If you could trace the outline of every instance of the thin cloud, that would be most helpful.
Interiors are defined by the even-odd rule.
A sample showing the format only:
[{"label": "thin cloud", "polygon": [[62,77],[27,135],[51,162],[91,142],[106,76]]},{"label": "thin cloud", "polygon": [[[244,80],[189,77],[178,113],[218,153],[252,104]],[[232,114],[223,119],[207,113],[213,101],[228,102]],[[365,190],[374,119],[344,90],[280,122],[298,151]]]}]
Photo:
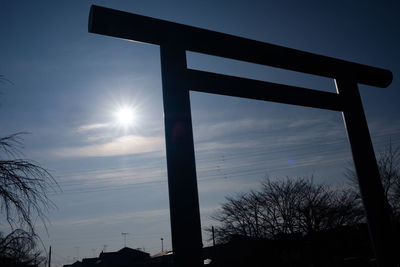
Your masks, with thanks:
[{"label": "thin cloud", "polygon": [[210,123],[211,122],[205,122],[198,124],[194,126],[194,138],[199,141],[203,141],[210,140],[223,137],[229,134],[237,134],[241,132],[247,132],[251,130],[260,130],[265,129],[270,126],[279,122],[275,120],[246,118],[244,119],[227,121]]},{"label": "thin cloud", "polygon": [[153,137],[149,137],[130,135],[117,138],[109,142],[101,144],[90,145],[84,146],[74,147],[60,148],[53,152],[54,155],[58,157],[105,157],[127,155],[146,153],[162,151],[164,148],[164,141],[163,137],[159,136]]},{"label": "thin cloud", "polygon": [[105,128],[109,126],[109,124],[105,123],[94,123],[96,124],[91,124],[83,125],[75,129],[75,132],[83,132]]},{"label": "thin cloud", "polygon": [[104,224],[117,224],[122,222],[135,220],[156,221],[161,217],[165,217],[169,216],[169,209],[159,209],[157,210],[140,211],[132,212],[125,212],[111,215],[86,218],[78,218],[65,220],[65,219],[59,221],[55,221],[50,224],[53,226],[58,226],[77,225],[81,226],[88,225],[98,225],[99,223]]},{"label": "thin cloud", "polygon": [[[77,226],[92,225],[105,224],[109,225],[122,223],[128,221],[130,222],[135,221],[158,222],[161,218],[165,218],[169,220],[169,209],[156,209],[154,210],[141,211],[129,212],[123,212],[118,214],[114,214],[110,215],[84,218],[78,218],[58,220],[51,223],[51,226],[55,227],[64,226]],[[212,206],[200,208],[200,211],[203,216],[208,216],[220,208],[218,204],[217,206]]]}]

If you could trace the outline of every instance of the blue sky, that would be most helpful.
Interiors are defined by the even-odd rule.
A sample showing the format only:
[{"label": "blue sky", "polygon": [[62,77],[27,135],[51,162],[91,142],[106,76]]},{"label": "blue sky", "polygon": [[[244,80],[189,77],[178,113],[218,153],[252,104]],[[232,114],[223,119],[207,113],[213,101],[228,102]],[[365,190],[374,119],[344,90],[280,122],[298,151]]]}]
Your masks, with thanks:
[{"label": "blue sky", "polygon": [[[96,255],[107,245],[107,251],[119,250],[124,242],[121,232],[128,232],[127,245],[134,248],[142,248],[153,254],[161,250],[160,237],[164,238],[166,247],[171,250],[168,203],[159,48],[155,46],[135,43],[86,32],[90,5],[94,4],[222,32],[388,69],[393,72],[393,83],[386,89],[364,86],[359,86],[376,153],[383,150],[391,138],[393,145],[400,145],[399,75],[400,70],[398,2],[392,1],[282,1],[81,1],[2,1],[0,5],[0,73],[13,83],[0,83],[0,136],[22,131],[32,133],[24,137],[24,154],[49,169],[61,186],[62,192],[50,194],[58,208],[49,213],[48,235],[38,226],[45,245],[52,245],[56,266],[72,262],[74,257],[81,258]],[[259,181],[267,175],[273,179],[281,179],[287,176],[315,176],[315,181],[340,185],[346,184],[343,173],[351,158],[341,113],[251,100],[191,92],[191,99],[199,190],[203,228],[212,224],[209,217],[224,200],[224,196],[256,188]],[[334,92],[333,80],[188,52],[188,66],[192,68]],[[135,118],[129,130],[116,125],[114,113],[120,105],[131,105],[135,111]],[[203,238],[206,245],[208,236],[204,232]]]}]

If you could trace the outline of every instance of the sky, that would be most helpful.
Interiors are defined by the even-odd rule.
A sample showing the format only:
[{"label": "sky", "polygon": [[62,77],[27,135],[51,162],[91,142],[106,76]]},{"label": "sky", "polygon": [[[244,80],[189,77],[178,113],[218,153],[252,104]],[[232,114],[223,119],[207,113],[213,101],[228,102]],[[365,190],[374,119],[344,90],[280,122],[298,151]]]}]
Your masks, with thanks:
[{"label": "sky", "polygon": [[[11,1],[1,0],[0,5],[0,72],[8,81],[0,82],[0,137],[24,131],[24,157],[33,160],[50,171],[61,188],[48,194],[57,207],[48,212],[47,232],[38,220],[37,227],[45,247],[52,246],[54,266],[70,263],[77,259],[96,256],[102,251],[115,251],[126,245],[121,232],[127,233],[126,246],[140,248],[152,254],[160,252],[162,237],[165,249],[172,249],[170,232],[159,47],[88,33],[87,26],[90,5],[93,4],[203,28],[392,70],[393,83],[387,89],[360,85],[360,91],[374,147],[377,154],[385,150],[390,142],[395,146],[400,146],[400,109],[399,104],[400,70],[398,1],[227,1],[217,0],[191,1],[161,0],[115,1]],[[346,186],[345,169],[352,164],[351,154],[341,114],[337,112],[222,96],[190,92],[202,228],[216,224],[210,217],[224,201],[225,196],[255,189],[265,177],[275,180],[298,176],[314,176],[315,182],[339,186]],[[187,63],[190,68],[335,92],[334,80],[195,53],[187,51]],[[124,105],[133,109],[132,123],[127,128],[118,123],[115,114]],[[209,235],[203,231],[203,244],[209,244]],[[0,230],[8,227],[1,221]]]}]

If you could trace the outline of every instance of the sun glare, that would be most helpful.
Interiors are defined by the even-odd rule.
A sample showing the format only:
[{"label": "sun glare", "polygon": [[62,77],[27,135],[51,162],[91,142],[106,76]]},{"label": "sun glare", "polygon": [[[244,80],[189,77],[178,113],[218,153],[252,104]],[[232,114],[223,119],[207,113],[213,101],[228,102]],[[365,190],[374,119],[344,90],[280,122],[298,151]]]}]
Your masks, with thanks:
[{"label": "sun glare", "polygon": [[133,121],[134,117],[134,112],[132,108],[128,107],[122,107],[118,109],[116,113],[116,117],[118,124],[124,127],[127,127],[131,125]]}]

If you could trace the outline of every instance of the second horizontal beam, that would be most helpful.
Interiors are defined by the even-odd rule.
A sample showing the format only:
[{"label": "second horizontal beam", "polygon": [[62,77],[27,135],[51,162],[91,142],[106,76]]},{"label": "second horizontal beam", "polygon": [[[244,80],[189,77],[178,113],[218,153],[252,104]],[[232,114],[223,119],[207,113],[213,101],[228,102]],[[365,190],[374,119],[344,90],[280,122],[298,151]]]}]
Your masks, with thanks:
[{"label": "second horizontal beam", "polygon": [[188,69],[185,76],[188,89],[194,91],[217,94],[231,96],[260,100],[317,108],[338,111],[343,111],[344,109],[342,98],[339,94],[286,85],[256,80],[225,75],[201,71]]}]

